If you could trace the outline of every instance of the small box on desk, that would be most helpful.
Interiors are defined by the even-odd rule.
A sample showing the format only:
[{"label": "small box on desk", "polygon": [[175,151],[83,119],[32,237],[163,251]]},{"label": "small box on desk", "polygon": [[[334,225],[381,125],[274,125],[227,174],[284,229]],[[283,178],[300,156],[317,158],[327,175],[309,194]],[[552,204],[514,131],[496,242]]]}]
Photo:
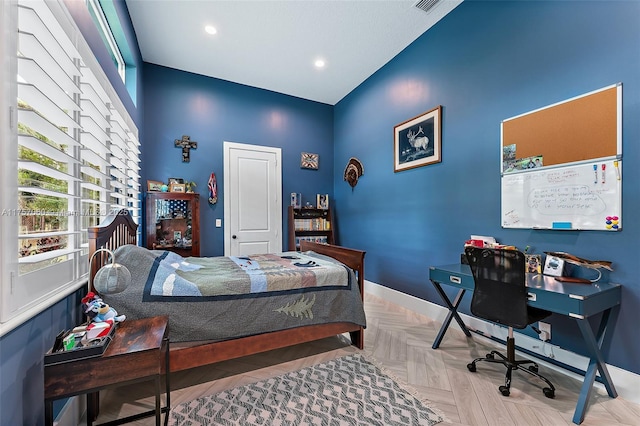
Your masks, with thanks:
[{"label": "small box on desk", "polygon": [[53,365],[76,360],[101,356],[105,352],[115,333],[116,325],[113,325],[109,331],[108,335],[92,340],[88,346],[76,346],[75,348],[68,350],[58,350],[53,353],[53,347],[44,355],[44,365]]}]

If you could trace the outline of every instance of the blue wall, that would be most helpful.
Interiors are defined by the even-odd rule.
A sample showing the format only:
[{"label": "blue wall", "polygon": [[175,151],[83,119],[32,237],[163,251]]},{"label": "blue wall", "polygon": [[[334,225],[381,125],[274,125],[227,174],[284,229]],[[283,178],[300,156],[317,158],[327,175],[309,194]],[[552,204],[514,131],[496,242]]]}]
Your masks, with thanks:
[{"label": "blue wall", "polygon": [[[354,191],[338,176],[334,176],[336,216],[340,218],[340,243],[367,251],[366,279],[442,305],[442,301],[428,281],[428,266],[459,262],[464,241],[472,234],[495,236],[500,242],[523,247],[529,244],[534,252],[564,251],[588,258],[613,260],[615,270],[610,279],[623,285],[623,301],[608,363],[640,374],[640,342],[636,339],[640,308],[640,284],[637,278],[640,205],[640,171],[634,166],[640,158],[640,74],[639,23],[640,2],[493,2],[466,1],[335,106],[335,153],[336,169],[354,155],[364,162],[365,172]],[[507,118],[619,82],[623,82],[623,148],[625,163],[623,186],[623,229],[620,233],[502,229],[500,225],[500,121]],[[436,106],[443,105],[442,163],[397,173],[393,172],[393,126]],[[554,315],[553,343],[584,354],[579,332],[573,322]],[[468,297],[462,310],[468,312]]]},{"label": "blue wall", "polygon": [[[196,192],[200,193],[201,256],[224,255],[223,228],[215,228],[215,219],[224,219],[223,141],[282,148],[283,192],[283,249],[287,248],[287,229],[286,210],[291,192],[303,193],[303,201],[315,202],[316,193],[332,194],[334,169],[333,162],[333,107],[328,105],[234,83],[145,63],[143,78],[145,85],[144,105],[145,138],[142,153],[143,182],[148,179],[166,182],[171,176],[197,182]],[[174,140],[178,139],[187,134],[198,143],[197,149],[191,151],[189,163],[182,163],[181,149],[174,147]],[[300,152],[319,153],[319,170],[300,169]],[[207,183],[211,172],[216,172],[219,198],[216,205],[209,205]]]},{"label": "blue wall", "polygon": [[[82,298],[87,291],[82,289],[54,305],[0,338],[0,368],[2,372],[0,376],[0,425],[35,425],[44,424],[43,356],[52,346],[56,335],[62,330],[72,328],[81,322],[84,314],[80,308]],[[54,404],[54,410],[59,410],[64,401],[60,400]]]},{"label": "blue wall", "polygon": [[[223,218],[222,141],[283,147],[283,213],[290,192],[302,192],[306,202],[319,193],[330,193],[337,216],[340,243],[367,251],[366,279],[441,304],[427,279],[429,265],[458,262],[463,241],[472,233],[494,235],[502,242],[531,247],[536,252],[562,250],[586,257],[614,260],[613,280],[624,285],[623,302],[608,363],[640,374],[640,344],[635,326],[639,321],[640,289],[634,270],[640,259],[636,251],[640,222],[640,170],[631,165],[640,158],[640,55],[639,2],[480,2],[466,1],[334,107],[144,63],[135,44],[137,73],[143,73],[137,89],[138,109],[132,103],[80,2],[68,1],[72,14],[141,131],[143,181],[180,177],[197,182],[202,198],[202,255],[217,255],[223,252],[222,229],[214,229],[215,218]],[[621,233],[505,230],[500,227],[499,126],[502,119],[619,82],[624,84],[623,120],[624,154],[623,209],[624,229]],[[58,330],[74,324],[80,291],[0,338],[0,424],[41,424],[43,419],[42,392],[42,357]],[[437,105],[443,105],[443,163],[393,174],[393,126]],[[577,328],[570,322],[554,316],[553,343],[581,352]],[[362,159],[366,171],[354,191],[342,180],[342,171],[351,155]],[[189,164],[180,163],[180,152],[172,142],[185,133],[200,143]],[[217,206],[206,205],[206,182],[211,171],[218,173],[221,196]],[[299,169],[301,151],[320,153],[320,171]],[[123,1],[115,2],[129,41],[136,39]]]},{"label": "blue wall", "polygon": [[[0,425],[35,425],[44,424],[43,384],[43,355],[52,345],[56,335],[60,330],[70,328],[78,324],[83,315],[79,307],[86,290],[83,288],[34,317],[0,338]],[[142,138],[142,105],[136,108],[129,95],[112,62],[83,1],[66,0],[65,3],[92,50],[129,113],[139,129]],[[137,98],[140,99],[143,93],[143,82],[139,79],[143,63],[126,5],[123,0],[115,0],[114,4],[127,40],[133,53],[133,65],[136,69],[137,87]],[[54,409],[58,410],[63,401],[54,405]]]}]

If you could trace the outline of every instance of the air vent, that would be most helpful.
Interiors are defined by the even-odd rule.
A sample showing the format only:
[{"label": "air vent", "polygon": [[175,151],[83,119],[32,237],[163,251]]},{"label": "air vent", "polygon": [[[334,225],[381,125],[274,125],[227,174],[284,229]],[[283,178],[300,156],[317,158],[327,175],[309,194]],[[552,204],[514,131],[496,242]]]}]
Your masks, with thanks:
[{"label": "air vent", "polygon": [[413,6],[427,13],[428,13],[441,1],[439,0],[418,0]]}]

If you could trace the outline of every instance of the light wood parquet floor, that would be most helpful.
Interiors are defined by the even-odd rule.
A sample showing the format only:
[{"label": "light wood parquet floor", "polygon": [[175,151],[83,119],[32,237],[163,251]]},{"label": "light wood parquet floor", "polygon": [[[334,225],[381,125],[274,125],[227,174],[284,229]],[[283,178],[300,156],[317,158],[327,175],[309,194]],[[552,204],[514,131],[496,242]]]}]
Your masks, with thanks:
[{"label": "light wood parquet floor", "polygon": [[[368,324],[365,334],[365,354],[373,358],[390,373],[416,390],[447,418],[446,423],[456,425],[541,425],[571,425],[581,382],[560,372],[540,366],[540,372],[552,381],[556,389],[556,399],[547,399],[542,392],[542,383],[524,373],[514,372],[510,397],[503,397],[498,390],[504,379],[504,369],[500,366],[480,363],[476,373],[469,372],[465,366],[474,358],[480,356],[497,347],[503,353],[505,348],[473,338],[466,338],[462,332],[451,327],[438,351],[430,348],[440,326],[439,323],[376,297],[367,295],[365,304]],[[343,336],[336,337],[177,373],[171,376],[171,402],[172,406],[227,389],[279,375],[358,351],[349,344],[349,339]],[[98,424],[154,408],[152,384],[140,384],[101,391],[101,411]],[[603,389],[594,389],[583,425],[640,425],[640,405],[626,401],[620,397],[611,400]],[[149,418],[132,423],[136,425],[154,425],[156,420]]]}]

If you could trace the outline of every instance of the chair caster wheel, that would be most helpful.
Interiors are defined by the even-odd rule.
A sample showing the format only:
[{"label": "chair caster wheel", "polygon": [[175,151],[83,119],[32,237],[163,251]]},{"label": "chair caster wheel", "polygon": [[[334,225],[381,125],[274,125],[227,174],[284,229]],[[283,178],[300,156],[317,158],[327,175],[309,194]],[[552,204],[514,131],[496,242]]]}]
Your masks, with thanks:
[{"label": "chair caster wheel", "polygon": [[467,364],[467,367],[470,372],[476,372],[476,368],[475,364],[471,363]]},{"label": "chair caster wheel", "polygon": [[508,387],[504,386],[500,386],[499,389],[499,390],[503,396],[508,396],[510,395],[510,391]]},{"label": "chair caster wheel", "polygon": [[489,353],[487,354],[486,354],[485,358],[490,359],[494,359],[495,356],[493,355],[495,354]]},{"label": "chair caster wheel", "polygon": [[555,397],[555,392],[553,389],[546,387],[544,389],[543,387],[543,392],[546,397],[552,399]]},{"label": "chair caster wheel", "polygon": [[532,365],[528,367],[529,371],[536,373],[538,372],[538,366],[534,365]]}]

